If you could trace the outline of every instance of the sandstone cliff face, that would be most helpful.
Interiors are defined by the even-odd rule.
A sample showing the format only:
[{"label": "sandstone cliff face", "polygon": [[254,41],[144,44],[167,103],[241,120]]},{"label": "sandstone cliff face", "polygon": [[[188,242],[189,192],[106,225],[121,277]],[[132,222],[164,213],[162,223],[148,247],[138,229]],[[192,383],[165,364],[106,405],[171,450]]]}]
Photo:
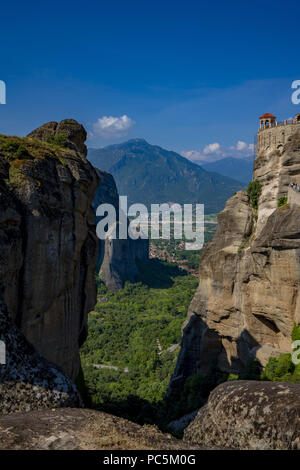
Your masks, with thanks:
[{"label": "sandstone cliff face", "polygon": [[[116,291],[124,286],[125,281],[135,282],[136,278],[139,274],[139,270],[137,264],[137,260],[143,261],[147,261],[149,256],[149,239],[140,239],[134,240],[130,238],[124,239],[111,239],[107,238],[106,240],[99,240],[99,251],[97,263],[97,269],[100,273],[101,278],[108,289]],[[97,169],[100,182],[94,198],[93,205],[95,211],[100,204],[104,203],[108,203],[113,205],[116,211],[116,218],[117,230],[119,225],[119,196],[115,182],[112,176],[108,173]],[[97,218],[97,221],[101,219]]]},{"label": "sandstone cliff face", "polygon": [[292,182],[300,183],[300,130],[290,137],[284,147],[280,150],[272,152],[262,151],[258,154],[254,162],[253,179],[260,181],[262,188],[262,192],[259,203],[258,219],[256,232],[258,233],[263,228],[266,221],[269,216],[277,207],[277,202],[279,197],[288,195],[289,184]]},{"label": "sandstone cliff face", "polygon": [[185,378],[200,371],[206,375],[212,366],[222,372],[241,373],[251,358],[256,357],[264,366],[271,355],[275,356],[282,352],[291,352],[291,334],[293,323],[300,323],[300,207],[294,204],[277,208],[278,198],[288,194],[288,184],[300,177],[300,132],[289,139],[282,152],[270,155],[258,154],[254,168],[254,178],[261,182],[262,192],[259,202],[258,215],[254,214],[247,194],[241,190],[228,201],[224,210],[220,213],[218,230],[212,242],[204,249],[200,267],[200,283],[189,309],[188,317],[183,328],[182,346],[175,373],[172,380],[172,386],[180,386]]},{"label": "sandstone cliff face", "polygon": [[[60,367],[70,378],[75,379],[80,367],[79,348],[87,336],[87,314],[94,306],[96,299],[94,276],[98,242],[95,232],[94,213],[91,205],[98,182],[98,176],[86,157],[86,148],[84,144],[86,133],[83,127],[73,120],[65,120],[60,123],[51,122],[34,131],[25,139],[0,136],[0,264],[1,299],[6,303],[0,316],[12,319],[18,329],[13,332],[0,330],[0,339],[7,341],[7,334],[14,338],[18,330],[19,337],[14,341],[15,347],[12,360],[18,369],[18,377],[8,371],[8,365],[1,367],[1,380],[7,383],[22,382],[22,368],[17,365],[24,362],[24,348],[20,346],[18,354],[18,343],[27,344],[21,333],[45,359],[41,359],[44,364],[50,361]],[[47,386],[47,373],[41,372],[38,365],[36,370],[31,372],[31,378],[24,372],[24,379],[29,388],[37,382]],[[62,382],[71,384],[61,371]],[[8,358],[12,354],[8,347]]]}]

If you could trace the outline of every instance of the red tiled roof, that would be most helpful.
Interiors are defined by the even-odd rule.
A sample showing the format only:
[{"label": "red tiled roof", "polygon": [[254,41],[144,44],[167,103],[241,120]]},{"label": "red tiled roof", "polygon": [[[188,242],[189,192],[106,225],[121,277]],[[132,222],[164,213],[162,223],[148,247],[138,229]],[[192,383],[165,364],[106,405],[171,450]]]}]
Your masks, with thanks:
[{"label": "red tiled roof", "polygon": [[276,119],[276,117],[270,113],[267,113],[261,116],[260,117],[259,119],[270,118],[272,118]]}]

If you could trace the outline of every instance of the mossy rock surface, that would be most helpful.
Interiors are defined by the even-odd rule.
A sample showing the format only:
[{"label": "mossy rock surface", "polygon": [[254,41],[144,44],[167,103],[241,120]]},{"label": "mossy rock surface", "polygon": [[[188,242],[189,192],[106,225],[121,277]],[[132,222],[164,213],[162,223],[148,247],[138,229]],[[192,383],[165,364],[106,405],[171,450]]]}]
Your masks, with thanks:
[{"label": "mossy rock surface", "polygon": [[[15,187],[22,187],[28,182],[34,182],[41,187],[40,176],[40,163],[50,160],[54,161],[62,166],[67,167],[70,160],[78,158],[74,149],[66,147],[66,138],[64,134],[60,134],[52,139],[45,141],[30,137],[23,137],[0,135],[0,160],[3,163],[7,173],[5,179],[7,188],[11,190]],[[8,168],[5,164],[9,164]]]},{"label": "mossy rock surface", "polygon": [[8,161],[34,159],[38,159],[50,157],[54,158],[59,156],[61,152],[70,154],[74,153],[72,150],[65,147],[65,140],[55,139],[47,141],[43,141],[28,137],[21,137],[0,135],[0,154],[4,156]]}]

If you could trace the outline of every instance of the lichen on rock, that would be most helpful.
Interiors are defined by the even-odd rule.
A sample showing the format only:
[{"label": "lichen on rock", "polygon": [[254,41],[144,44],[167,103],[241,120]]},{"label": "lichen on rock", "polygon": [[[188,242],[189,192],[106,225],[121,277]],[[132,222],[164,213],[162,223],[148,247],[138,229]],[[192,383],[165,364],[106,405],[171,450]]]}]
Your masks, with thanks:
[{"label": "lichen on rock", "polygon": [[250,381],[236,381],[223,384],[214,389],[209,398],[207,405],[200,409],[196,417],[186,429],[184,433],[184,440],[188,443],[206,447],[217,446],[224,448],[250,450],[300,450],[300,385],[296,384]]}]

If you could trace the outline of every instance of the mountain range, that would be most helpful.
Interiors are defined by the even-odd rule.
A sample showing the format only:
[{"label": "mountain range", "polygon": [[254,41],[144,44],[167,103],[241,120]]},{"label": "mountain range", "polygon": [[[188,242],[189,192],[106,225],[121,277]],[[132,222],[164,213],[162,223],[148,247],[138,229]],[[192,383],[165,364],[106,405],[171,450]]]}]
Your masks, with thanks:
[{"label": "mountain range", "polygon": [[95,167],[108,172],[114,176],[120,195],[128,195],[128,204],[137,203],[142,203],[149,207],[153,203],[175,202],[180,204],[189,203],[205,203],[205,213],[218,213],[224,206],[226,200],[235,192],[244,188],[244,184],[231,178],[213,172],[207,171],[196,164],[176,153],[148,143],[143,139],[133,139],[124,143],[113,145],[98,149],[89,149],[88,158]]},{"label": "mountain range", "polygon": [[227,176],[242,182],[246,184],[252,179],[253,163],[253,159],[250,158],[246,159],[236,158],[231,157],[227,157],[213,162],[206,163],[201,165],[204,170],[211,172],[215,172],[225,176]]}]

